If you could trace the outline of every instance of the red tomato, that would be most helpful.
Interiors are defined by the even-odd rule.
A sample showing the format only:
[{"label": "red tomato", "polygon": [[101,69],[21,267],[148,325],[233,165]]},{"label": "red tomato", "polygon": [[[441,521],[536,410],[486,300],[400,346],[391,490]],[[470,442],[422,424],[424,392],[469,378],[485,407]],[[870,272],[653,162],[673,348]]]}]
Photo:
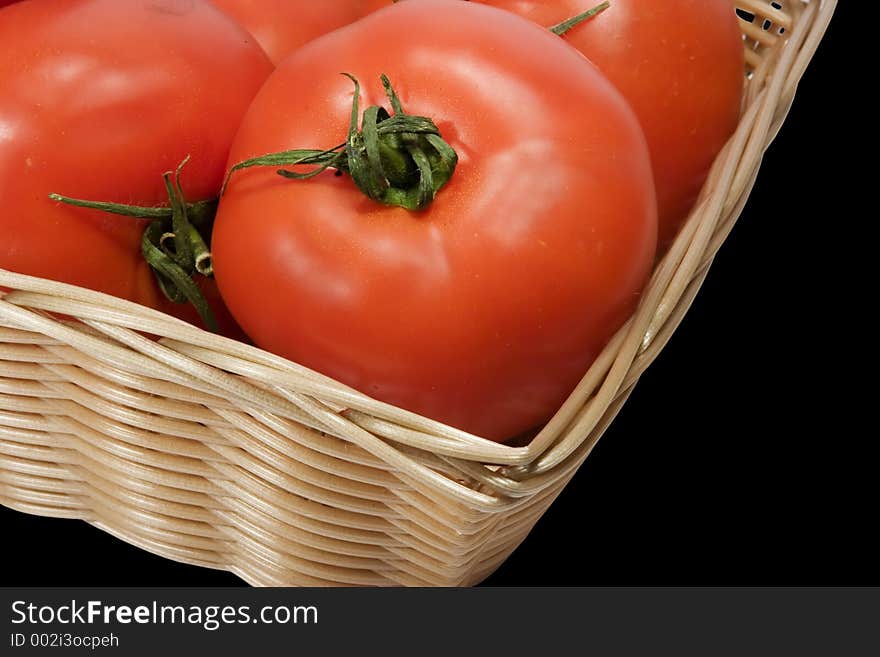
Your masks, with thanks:
[{"label": "red tomato", "polygon": [[68,206],[48,200],[51,192],[79,198],[151,206],[169,203],[161,173],[174,169],[189,154],[193,158],[183,173],[183,188],[192,202],[217,196],[232,138],[249,103],[272,68],[264,53],[237,24],[201,0],[80,0],[42,0],[11,5],[0,13],[0,169],[0,264],[2,268],[91,288],[195,320],[197,316],[190,306],[170,303],[161,294],[150,269],[141,256],[141,238],[146,222]]},{"label": "red tomato", "polygon": [[582,57],[549,32],[511,14],[472,3],[426,0],[400,3],[305,46],[281,64],[253,102],[234,144],[230,162],[293,148],[328,148],[346,141],[353,96],[353,83],[338,72],[350,72],[362,83],[362,106],[388,104],[378,77],[385,72],[398,91],[406,113],[433,118],[445,139],[458,152],[458,168],[427,210],[415,212],[380,204],[364,196],[348,177],[325,172],[307,181],[285,181],[271,169],[248,169],[235,173],[218,209],[213,244],[218,285],[233,314],[256,343],[380,399],[496,441],[506,439],[547,419],[568,395],[607,340],[633,310],[655,254],[656,208],[647,147],[635,116],[618,92]]},{"label": "red tomato", "polygon": [[[233,17],[250,32],[276,65],[286,56],[314,38],[353,22],[378,7],[377,0],[334,0],[319,2],[315,0],[210,0],[217,6]],[[388,4],[391,0],[382,0],[382,4]]]},{"label": "red tomato", "polygon": [[[568,31],[563,38],[589,58],[623,93],[634,109],[646,134],[651,154],[658,197],[661,247],[673,239],[690,210],[705,180],[712,162],[737,125],[744,82],[744,62],[742,38],[732,2],[727,0],[612,0],[611,6],[600,14]],[[484,3],[515,12],[548,28],[599,4],[598,0],[477,0]]]},{"label": "red tomato", "polygon": [[366,9],[365,13],[371,13],[384,8],[393,4],[397,0],[364,0],[364,2]]}]

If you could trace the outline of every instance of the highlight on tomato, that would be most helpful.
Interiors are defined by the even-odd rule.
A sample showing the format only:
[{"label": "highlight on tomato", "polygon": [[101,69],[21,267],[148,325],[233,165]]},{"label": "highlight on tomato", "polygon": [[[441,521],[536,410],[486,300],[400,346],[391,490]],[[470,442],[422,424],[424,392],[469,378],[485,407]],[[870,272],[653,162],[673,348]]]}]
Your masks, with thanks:
[{"label": "highlight on tomato", "polygon": [[[611,0],[609,8],[566,31],[562,38],[592,61],[624,95],[633,108],[644,130],[651,154],[658,201],[661,248],[667,246],[675,236],[692,207],[714,160],[738,124],[744,80],[744,59],[742,38],[733,4],[726,0]],[[559,24],[599,4],[598,0],[473,0],[518,14],[548,28]]]},{"label": "highlight on tomato", "polygon": [[[186,293],[158,269],[154,272],[141,255],[150,246],[167,263],[170,247],[161,238],[170,226],[169,193],[179,200],[180,187],[191,202],[217,198],[231,142],[246,108],[273,67],[263,52],[239,25],[202,0],[183,3],[170,0],[43,0],[13,4],[0,11],[0,255],[0,268],[87,287],[202,323],[194,308],[183,302]],[[161,208],[165,220],[122,217],[49,199],[51,193],[82,199]],[[203,279],[199,285],[221,327],[231,325],[212,280]],[[163,181],[163,172],[174,171],[189,155],[190,160],[180,176]],[[195,213],[208,218],[212,212]],[[195,206],[204,211],[208,203]]]},{"label": "highlight on tomato", "polygon": [[606,343],[632,312],[653,263],[656,241],[656,202],[647,145],[635,115],[618,91],[578,53],[548,31],[513,14],[474,3],[424,0],[396,4],[306,45],[284,61],[260,91],[244,119],[229,158],[234,170],[219,205],[212,244],[218,286],[232,313],[257,345],[328,375],[375,398],[492,440],[505,440],[550,418]]}]

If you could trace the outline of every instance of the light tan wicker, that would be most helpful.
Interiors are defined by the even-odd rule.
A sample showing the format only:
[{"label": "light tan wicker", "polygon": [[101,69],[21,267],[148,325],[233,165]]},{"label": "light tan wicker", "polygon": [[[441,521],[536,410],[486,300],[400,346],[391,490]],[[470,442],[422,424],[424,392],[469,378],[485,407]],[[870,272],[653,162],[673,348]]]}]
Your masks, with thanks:
[{"label": "light tan wicker", "polygon": [[[374,401],[331,380],[255,348],[205,332],[154,311],[90,291],[0,270],[0,320],[0,503],[28,513],[82,519],[137,546],[178,561],[229,570],[255,585],[472,585],[487,577],[518,545],[582,463],[688,309],[714,257],[744,205],[765,150],[787,114],[798,83],[832,16],[835,0],[740,1],[735,4],[756,16],[754,23],[743,22],[749,74],[741,123],[716,163],[695,210],[671,250],[658,265],[637,312],[611,342],[558,413],[526,447],[498,445]],[[142,331],[162,337],[157,341],[142,336]],[[76,318],[60,322],[53,313]]]}]

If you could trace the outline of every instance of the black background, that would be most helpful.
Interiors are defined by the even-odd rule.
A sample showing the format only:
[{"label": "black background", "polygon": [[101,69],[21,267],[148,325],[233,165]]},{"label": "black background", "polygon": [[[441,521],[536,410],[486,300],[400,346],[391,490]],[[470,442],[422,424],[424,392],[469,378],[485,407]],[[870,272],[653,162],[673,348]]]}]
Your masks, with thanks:
[{"label": "black background", "polygon": [[[860,121],[864,99],[843,71],[858,64],[839,10],[803,81],[788,121],[766,155],[761,174],[742,217],[718,257],[689,314],[581,470],[514,555],[485,583],[491,585],[880,585],[873,528],[877,520],[876,428],[871,424],[873,329],[867,310],[876,307],[876,292],[864,290],[870,255],[868,228],[878,214],[866,204],[873,190],[859,179],[859,170],[877,167],[855,160],[866,147],[866,128]],[[81,522],[38,518],[0,508],[4,555],[0,585],[175,586],[240,584],[234,575],[174,563],[129,546]]]}]

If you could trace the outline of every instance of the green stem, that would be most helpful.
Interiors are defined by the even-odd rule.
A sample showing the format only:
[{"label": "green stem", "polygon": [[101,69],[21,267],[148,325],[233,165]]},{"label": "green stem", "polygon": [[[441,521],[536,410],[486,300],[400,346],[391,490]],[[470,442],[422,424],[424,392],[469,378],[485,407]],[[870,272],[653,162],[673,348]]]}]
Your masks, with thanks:
[{"label": "green stem", "polygon": [[[355,84],[346,142],[328,150],[300,149],[269,154],[243,161],[231,168],[223,187],[224,192],[232,175],[243,169],[266,166],[285,167],[276,172],[286,178],[303,180],[316,176],[330,168],[349,175],[360,190],[370,198],[385,204],[399,206],[414,211],[426,208],[450,179],[457,164],[457,154],[442,138],[438,128],[430,118],[406,114],[399,98],[385,74],[381,79],[394,114],[379,106],[368,107],[360,118],[360,84],[354,76],[344,73]],[[291,171],[290,167],[305,166],[314,167],[306,171]]]},{"label": "green stem", "polygon": [[217,206],[217,199],[193,203],[186,203],[180,181],[181,171],[189,160],[188,156],[175,171],[162,174],[169,201],[168,207],[145,207],[106,202],[77,199],[53,193],[48,195],[51,200],[82,208],[92,209],[127,217],[151,220],[143,232],[141,243],[142,255],[153,271],[158,285],[167,299],[174,303],[191,303],[197,311],[208,329],[216,332],[219,328],[209,305],[193,279],[195,275],[211,276],[213,272],[210,250],[204,235],[210,235]]},{"label": "green stem", "polygon": [[[163,220],[171,219],[173,213],[171,206],[146,207],[107,202],[91,201],[68,197],[55,193],[48,194],[50,200],[81,208],[94,209],[112,214],[140,219]],[[216,199],[209,200],[186,204],[188,218],[193,225],[200,228],[211,224],[216,213],[217,203]]]},{"label": "green stem", "polygon": [[550,31],[559,36],[566,34],[570,29],[595,16],[610,7],[610,2],[606,1],[593,8],[586,11],[549,28]]},{"label": "green stem", "polygon": [[188,222],[185,204],[182,199],[182,193],[171,172],[165,172],[163,178],[172,209],[171,234],[173,245],[173,253],[169,253],[180,266],[186,267],[188,263],[194,262],[193,247],[189,237]]},{"label": "green stem", "polygon": [[184,303],[188,302],[196,309],[209,331],[218,332],[218,325],[209,304],[192,278],[192,273],[188,271],[171,257],[161,245],[164,230],[161,222],[155,220],[145,230],[142,240],[142,255],[153,270],[160,288],[168,299],[175,303]]}]

